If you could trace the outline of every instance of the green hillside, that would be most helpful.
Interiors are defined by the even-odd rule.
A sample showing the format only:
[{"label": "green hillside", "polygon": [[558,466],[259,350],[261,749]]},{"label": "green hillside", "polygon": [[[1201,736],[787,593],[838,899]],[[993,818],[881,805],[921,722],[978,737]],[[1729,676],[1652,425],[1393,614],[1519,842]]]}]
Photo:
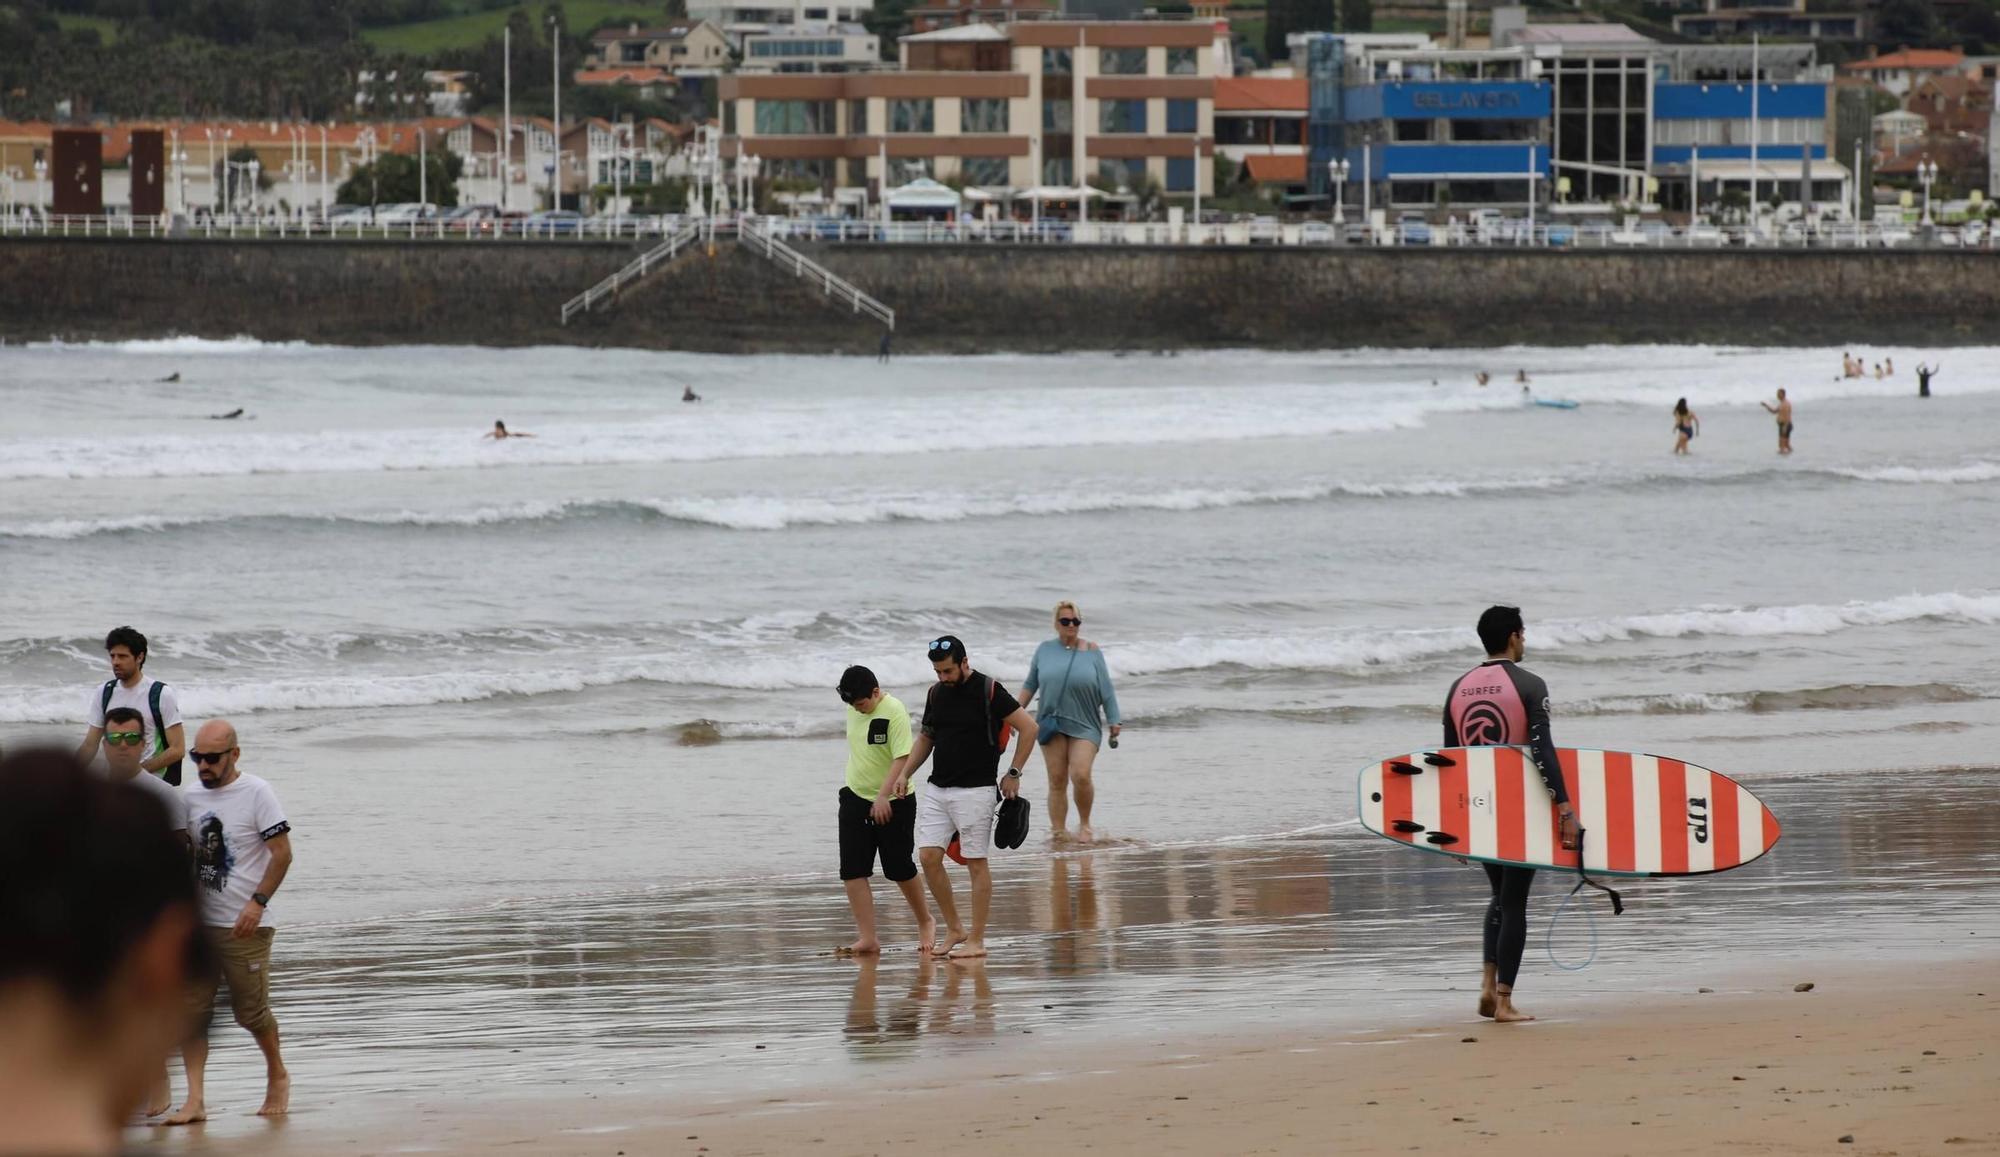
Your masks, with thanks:
[{"label": "green hillside", "polygon": [[[513,11],[527,12],[531,20],[540,20],[541,5],[522,4],[515,7],[480,10],[476,0],[461,0],[459,14],[431,21],[364,29],[361,36],[370,44],[386,52],[425,55],[446,50],[476,47],[489,37],[499,37]],[[568,27],[579,34],[601,23],[616,21],[655,25],[668,21],[667,5],[659,0],[569,0],[562,6]]]}]

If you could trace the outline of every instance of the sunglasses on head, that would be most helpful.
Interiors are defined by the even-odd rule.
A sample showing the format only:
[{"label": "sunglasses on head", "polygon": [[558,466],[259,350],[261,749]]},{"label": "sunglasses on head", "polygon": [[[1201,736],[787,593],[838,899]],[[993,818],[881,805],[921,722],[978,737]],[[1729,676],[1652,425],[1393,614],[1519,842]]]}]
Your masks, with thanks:
[{"label": "sunglasses on head", "polygon": [[222,761],[234,748],[216,752],[189,751],[189,756],[199,764],[205,765]]},{"label": "sunglasses on head", "polygon": [[1083,621],[1080,617],[1060,617],[1055,621],[1062,626],[1069,626],[1073,627],[1082,625]]},{"label": "sunglasses on head", "polygon": [[144,739],[144,731],[106,731],[103,735],[104,742],[113,746],[127,745],[132,746],[138,746],[142,744]]},{"label": "sunglasses on head", "polygon": [[928,647],[929,655],[933,660],[948,657],[953,653],[954,645],[950,640],[940,639],[930,643]]}]

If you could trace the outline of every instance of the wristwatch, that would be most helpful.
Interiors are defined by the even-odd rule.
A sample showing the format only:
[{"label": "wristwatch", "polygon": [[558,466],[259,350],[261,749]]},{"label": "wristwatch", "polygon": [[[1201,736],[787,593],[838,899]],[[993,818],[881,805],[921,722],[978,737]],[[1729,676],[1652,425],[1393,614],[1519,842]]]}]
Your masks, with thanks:
[{"label": "wristwatch", "polygon": [[1016,768],[1011,768],[1005,773],[1007,777],[1018,778],[1022,777],[1022,769]]},{"label": "wristwatch", "polygon": [[270,898],[269,894],[262,892],[253,892],[252,899],[261,906],[268,908],[270,902]]}]

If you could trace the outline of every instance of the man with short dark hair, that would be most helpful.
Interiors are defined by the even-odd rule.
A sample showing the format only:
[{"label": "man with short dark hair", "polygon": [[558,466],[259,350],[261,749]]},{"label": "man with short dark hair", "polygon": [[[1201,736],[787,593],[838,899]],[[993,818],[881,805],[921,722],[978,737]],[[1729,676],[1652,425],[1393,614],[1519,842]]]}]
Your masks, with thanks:
[{"label": "man with short dark hair", "polygon": [[[1561,844],[1564,849],[1577,848],[1581,830],[1569,801],[1550,728],[1548,690],[1543,680],[1518,666],[1525,653],[1525,627],[1519,608],[1495,605],[1483,612],[1476,628],[1488,658],[1452,684],[1444,709],[1444,746],[1525,746],[1560,814]],[[1480,1014],[1504,1023],[1534,1019],[1514,1008],[1511,997],[1526,941],[1526,906],[1534,875],[1534,868],[1483,864],[1493,892],[1485,922]]]},{"label": "man with short dark hair", "polygon": [[843,673],[836,690],[850,709],[845,717],[848,754],[838,813],[840,875],[857,923],[858,939],[841,952],[848,955],[870,955],[880,952],[871,884],[875,861],[879,855],[884,875],[900,889],[916,920],[921,954],[929,952],[936,932],[917,875],[914,853],[916,802],[906,770],[913,742],[909,716],[902,702],[882,691],[873,672],[865,666],[849,666]]},{"label": "man with short dark hair", "polygon": [[[913,777],[935,751],[938,758],[918,806],[916,821],[918,853],[925,877],[947,926],[934,951],[955,960],[986,957],[984,938],[993,890],[987,856],[993,833],[996,789],[1006,799],[1018,796],[1021,773],[1035,744],[1037,729],[1034,719],[998,681],[972,670],[963,641],[947,634],[930,643],[927,654],[939,679],[928,691],[920,734],[915,738],[905,773]],[[943,860],[955,834],[968,870],[973,911],[970,930],[961,922]],[[1018,736],[1006,776],[999,776],[998,768],[1008,728]]]},{"label": "man with short dark hair", "polygon": [[144,738],[142,766],[145,771],[157,774],[169,785],[179,786],[186,742],[178,703],[172,688],[143,674],[148,652],[146,636],[128,625],[110,631],[104,643],[114,678],[93,690],[86,712],[91,724],[76,756],[82,762],[89,765],[97,755],[108,712],[115,707],[128,707],[140,712]]},{"label": "man with short dark hair", "polygon": [[168,813],[169,828],[184,847],[188,844],[185,800],[181,791],[168,785],[159,777],[146,773],[143,769],[145,735],[143,715],[135,708],[120,706],[107,711],[102,738],[107,776],[112,782],[127,784],[154,797]]},{"label": "man with short dark hair", "polygon": [[213,720],[201,727],[192,756],[201,784],[187,793],[188,830],[193,843],[203,931],[218,961],[201,976],[191,999],[201,1027],[182,1047],[189,1085],[188,1099],[165,1123],[173,1126],[205,1120],[204,1079],[209,1048],[206,1033],[219,982],[226,978],[236,1022],[251,1032],[267,1063],[267,1094],[259,1116],[279,1116],[289,1111],[289,1076],[280,1054],[278,1024],[268,1005],[271,946],[275,931],[268,922],[267,909],[293,863],[288,821],[268,782],[238,769],[240,750],[236,730],[225,720]]},{"label": "man with short dark hair", "polygon": [[186,1036],[186,984],[205,967],[206,942],[198,935],[195,891],[180,845],[164,832],[161,806],[148,795],[89,774],[68,752],[25,749],[0,763],[0,923],[0,1100],[0,1154],[110,1154],[118,1152],[121,1128],[142,1101],[172,1047]]}]

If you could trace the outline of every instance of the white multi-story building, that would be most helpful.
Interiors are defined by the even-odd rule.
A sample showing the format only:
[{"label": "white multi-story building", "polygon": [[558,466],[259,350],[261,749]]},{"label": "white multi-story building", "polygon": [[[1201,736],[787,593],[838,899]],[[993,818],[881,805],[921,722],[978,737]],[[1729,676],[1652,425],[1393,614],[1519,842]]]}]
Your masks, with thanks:
[{"label": "white multi-story building", "polygon": [[798,24],[773,26],[761,32],[747,33],[742,37],[740,72],[841,72],[880,66],[879,39],[859,24]]}]

